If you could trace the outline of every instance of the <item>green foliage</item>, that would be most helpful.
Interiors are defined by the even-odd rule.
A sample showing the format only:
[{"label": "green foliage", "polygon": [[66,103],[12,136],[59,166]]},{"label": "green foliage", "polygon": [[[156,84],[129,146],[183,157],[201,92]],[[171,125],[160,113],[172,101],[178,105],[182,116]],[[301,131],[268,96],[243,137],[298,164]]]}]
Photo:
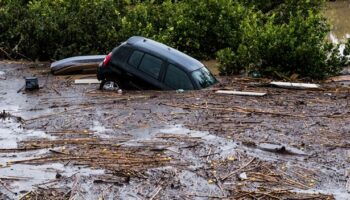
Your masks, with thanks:
[{"label": "green foliage", "polygon": [[[315,79],[321,79],[338,73],[344,64],[345,57],[340,55],[338,47],[326,41],[325,38],[329,31],[329,27],[322,16],[316,8],[318,4],[311,4],[310,1],[297,1],[289,0],[284,4],[279,6],[286,8],[287,12],[281,14],[281,10],[277,9],[276,14],[272,11],[267,15],[258,12],[257,15],[248,17],[241,22],[242,39],[237,49],[232,48],[231,52],[223,51],[218,58],[219,62],[224,66],[219,69],[222,74],[230,74],[240,71],[243,67],[247,72],[254,71],[258,71],[267,76],[289,76],[296,74]],[[229,63],[224,55],[233,59]],[[301,9],[299,5],[306,6]],[[227,63],[232,64],[227,67]]]},{"label": "green foliage", "polygon": [[350,55],[350,37],[345,44],[345,46],[343,54],[346,55]]},{"label": "green foliage", "polygon": [[[85,54],[102,54],[113,48],[118,40],[117,30],[119,23],[120,15],[118,6],[124,6],[113,1],[115,0],[77,0],[73,1],[55,0],[36,0],[23,3],[20,0],[6,1],[6,12],[1,12],[0,16],[6,14],[8,16],[4,24],[11,26],[2,26],[1,28],[6,31],[6,35],[0,35],[1,41],[7,41],[7,44],[1,44],[24,54],[29,57],[42,59],[57,58],[62,58],[66,56]],[[16,14],[19,7],[22,16]],[[10,23],[15,18],[15,27]],[[8,38],[14,38],[18,41],[12,41]]]},{"label": "green foliage", "polygon": [[285,20],[289,18],[289,16],[291,16],[299,12],[303,13],[304,16],[308,16],[309,11],[315,12],[319,12],[324,4],[325,0],[239,0],[241,3],[247,7],[253,8],[255,10],[260,11],[265,14],[270,15],[278,15],[278,16],[281,20]]},{"label": "green foliage", "polygon": [[240,73],[240,71],[246,69],[239,63],[240,61],[240,59],[239,59],[237,54],[230,48],[220,49],[216,54],[217,58],[220,61],[219,70],[221,73],[222,74],[228,75],[231,74],[236,74]]},{"label": "green foliage", "polygon": [[17,50],[18,45],[20,45],[20,34],[18,30],[18,25],[22,22],[21,20],[27,17],[27,12],[26,5],[27,1],[23,0],[0,0],[0,46],[1,50],[0,53],[0,57],[5,56],[9,56],[10,54],[4,56],[4,52],[8,52]]},{"label": "green foliage", "polygon": [[158,40],[199,58],[207,57],[211,57],[220,49],[228,46],[229,43],[234,44],[238,44],[240,36],[239,28],[240,22],[245,16],[250,14],[250,10],[245,8],[244,6],[234,1],[219,0],[197,1],[189,1],[174,2],[167,0],[160,4],[147,1],[136,5],[130,9],[122,19],[121,26],[121,34],[126,38],[132,35],[140,35],[152,38]]},{"label": "green foliage", "polygon": [[[0,0],[0,57],[8,56],[1,52],[9,52],[11,56],[23,57],[21,55],[35,59],[57,59],[70,56],[89,54],[105,54],[119,43],[134,35],[139,35],[157,40],[198,58],[217,58],[220,63],[220,73],[225,74],[233,74],[243,72],[257,71],[267,76],[273,76],[277,74],[287,76],[294,74],[312,78],[322,78],[337,73],[342,65],[346,64],[346,59],[338,53],[337,47],[327,42],[325,38],[330,28],[320,13],[324,0],[200,0],[196,1],[190,0],[62,0]],[[350,52],[350,42],[344,52],[347,56]]]},{"label": "green foliage", "polygon": [[117,39],[117,30],[119,15],[118,9],[112,5],[115,5],[113,0],[79,0],[71,1],[49,0],[36,0],[30,2],[28,6],[29,18],[25,20],[21,27],[22,36],[27,43],[23,45],[23,52],[34,53],[27,56],[34,57],[47,58],[51,57],[60,58],[67,56],[86,54],[101,54],[106,52],[114,46]]},{"label": "green foliage", "polygon": [[238,0],[244,5],[250,7],[255,7],[253,8],[261,11],[265,13],[270,11],[274,9],[279,6],[285,2],[285,0]]}]

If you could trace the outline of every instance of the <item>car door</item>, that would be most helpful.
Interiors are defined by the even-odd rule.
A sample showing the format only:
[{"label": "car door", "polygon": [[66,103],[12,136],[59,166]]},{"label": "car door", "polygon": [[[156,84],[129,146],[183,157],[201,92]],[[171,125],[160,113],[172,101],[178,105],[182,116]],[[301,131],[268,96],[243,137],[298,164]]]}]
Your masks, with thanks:
[{"label": "car door", "polygon": [[[166,89],[164,88],[164,84],[160,81],[162,77],[165,65],[166,62],[162,59],[149,53],[146,53],[142,51],[138,50],[134,50],[134,52],[133,52],[128,60],[129,71],[140,80],[136,80],[137,83],[136,84],[144,86],[147,84],[153,86],[149,89]],[[150,87],[145,86],[148,88]]]},{"label": "car door", "polygon": [[187,73],[180,69],[180,68],[173,64],[169,64],[166,69],[166,71],[164,75],[164,84],[171,88],[176,90],[179,89],[187,90],[191,90],[195,89],[195,88],[190,78],[187,74]]}]

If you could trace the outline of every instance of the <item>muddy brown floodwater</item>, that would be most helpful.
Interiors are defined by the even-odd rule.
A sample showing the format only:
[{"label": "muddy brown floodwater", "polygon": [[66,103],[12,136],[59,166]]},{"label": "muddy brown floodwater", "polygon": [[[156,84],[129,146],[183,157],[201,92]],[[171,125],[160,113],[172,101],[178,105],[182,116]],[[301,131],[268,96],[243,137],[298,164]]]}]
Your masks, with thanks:
[{"label": "muddy brown floodwater", "polygon": [[325,14],[329,21],[332,27],[332,32],[331,36],[333,41],[335,39],[338,40],[342,40],[346,38],[350,38],[350,1],[348,0],[339,0],[331,2],[327,2],[325,9]]},{"label": "muddy brown floodwater", "polygon": [[[70,76],[51,76],[46,64],[0,62],[0,162],[0,199],[316,199],[350,199],[349,188],[350,150],[350,89],[345,85],[332,83],[322,84],[322,90],[291,90],[274,88],[258,85],[268,80],[256,80],[239,77],[220,77],[221,84],[215,87],[250,91],[263,91],[269,93],[264,97],[252,97],[220,95],[214,93],[214,88],[207,90],[179,93],[172,91],[126,91],[122,94],[98,91],[98,85],[75,85],[73,80],[90,75]],[[41,90],[31,92],[22,90],[18,92],[24,83],[23,76],[37,75]]]}]

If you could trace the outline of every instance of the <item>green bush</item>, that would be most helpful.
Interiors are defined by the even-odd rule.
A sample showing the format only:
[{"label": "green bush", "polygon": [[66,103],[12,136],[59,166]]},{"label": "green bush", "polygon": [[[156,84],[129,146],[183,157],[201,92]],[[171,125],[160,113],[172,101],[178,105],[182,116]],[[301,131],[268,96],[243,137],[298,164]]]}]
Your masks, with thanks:
[{"label": "green bush", "polygon": [[346,55],[350,55],[350,38],[348,38],[347,43],[346,41],[345,46],[343,54]]},{"label": "green bush", "polygon": [[[286,76],[294,74],[312,78],[323,78],[337,73],[342,65],[346,62],[345,57],[340,56],[337,47],[327,42],[325,38],[330,28],[320,13],[324,0],[268,0],[264,1],[256,0],[149,0],[78,0],[74,1],[66,0],[0,0],[0,58],[8,55],[16,57],[29,57],[33,59],[58,59],[75,55],[96,54],[105,54],[119,43],[134,35],[138,35],[154,39],[176,48],[197,58],[213,58],[217,56],[222,74],[233,74],[245,71],[257,71],[267,76],[281,75]],[[345,54],[350,53],[347,47]]]},{"label": "green bush", "polygon": [[150,1],[146,1],[131,8],[121,20],[121,34],[125,39],[130,36],[135,35],[140,35],[152,38],[165,43],[173,47],[199,58],[204,58],[213,57],[217,51],[232,44],[238,45],[241,35],[240,30],[240,22],[246,15],[250,15],[251,11],[235,1],[218,0],[198,1],[188,1],[174,2],[167,0],[160,4]]},{"label": "green bush", "polygon": [[[118,31],[120,15],[118,6],[123,6],[114,2],[114,0],[77,0],[73,1],[57,0],[35,0],[24,3],[20,6],[16,6],[21,1],[17,0],[6,2],[7,11],[0,13],[10,14],[16,11],[17,8],[25,8],[25,16],[16,16],[17,23],[15,23],[15,28],[7,27],[0,27],[7,32],[4,36],[0,36],[2,41],[9,41],[1,46],[7,46],[11,49],[17,46],[16,50],[33,59],[40,58],[38,59],[62,58],[68,56],[87,54],[104,54],[117,44],[118,40],[117,30]],[[8,26],[13,18],[15,14],[12,14],[5,22]],[[15,36],[17,43],[8,39]]]},{"label": "green bush", "polygon": [[236,63],[240,61],[240,60],[241,59],[237,58],[237,54],[230,48],[224,48],[226,49],[219,50],[216,54],[218,60],[220,61],[219,70],[220,71],[222,75],[237,74],[241,72],[241,70],[243,70],[245,69],[242,64]]},{"label": "green bush", "polygon": [[[242,38],[238,48],[234,48],[230,51],[223,51],[219,53],[218,59],[221,64],[220,71],[223,74],[231,74],[244,69],[248,72],[253,71],[258,71],[267,76],[272,76],[287,77],[296,74],[315,79],[321,79],[339,72],[344,63],[344,57],[340,56],[338,49],[335,45],[329,43],[325,39],[329,31],[329,27],[320,13],[311,9],[306,12],[304,9],[298,9],[299,11],[281,15],[280,11],[275,15],[270,13],[261,17],[261,13],[248,17],[241,22]],[[230,62],[225,57],[233,58]],[[295,6],[293,0],[292,9]]]},{"label": "green bush", "polygon": [[21,43],[22,39],[21,41],[20,33],[18,29],[19,24],[21,23],[23,19],[27,18],[27,12],[26,5],[28,1],[22,0],[0,0],[0,57],[14,58],[18,55],[14,54],[18,49],[18,47]]}]

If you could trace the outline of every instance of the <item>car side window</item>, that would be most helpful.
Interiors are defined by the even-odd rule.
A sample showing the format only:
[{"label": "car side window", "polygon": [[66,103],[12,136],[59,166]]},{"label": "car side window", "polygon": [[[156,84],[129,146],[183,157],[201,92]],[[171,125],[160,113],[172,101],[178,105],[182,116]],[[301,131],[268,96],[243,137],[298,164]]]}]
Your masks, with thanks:
[{"label": "car side window", "polygon": [[168,67],[165,77],[164,83],[170,87],[174,89],[178,89],[191,90],[193,89],[193,86],[191,81],[185,72],[181,70],[174,65],[170,64]]},{"label": "car side window", "polygon": [[139,70],[140,70],[151,76],[156,79],[158,79],[159,75],[163,62],[161,59],[155,57],[148,54],[145,54],[143,57],[143,58],[140,65],[139,66]]},{"label": "car side window", "polygon": [[144,54],[143,52],[138,51],[134,51],[132,55],[130,57],[128,63],[133,66],[135,67],[139,67],[137,66],[139,65],[142,58]]}]

